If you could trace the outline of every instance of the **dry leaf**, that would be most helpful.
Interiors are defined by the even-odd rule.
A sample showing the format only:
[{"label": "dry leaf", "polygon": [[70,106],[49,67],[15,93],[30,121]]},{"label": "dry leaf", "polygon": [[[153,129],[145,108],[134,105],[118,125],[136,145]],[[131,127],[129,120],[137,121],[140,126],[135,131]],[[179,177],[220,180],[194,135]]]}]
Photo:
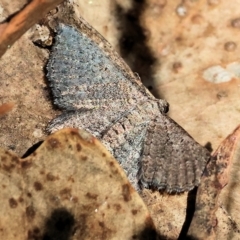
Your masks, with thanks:
[{"label": "dry leaf", "polygon": [[[171,116],[194,136],[197,140],[203,144],[210,140],[214,149],[230,130],[234,128],[239,121],[238,98],[238,78],[229,82],[218,84],[207,82],[201,78],[203,71],[218,64],[227,71],[237,59],[239,49],[238,45],[234,48],[229,48],[229,42],[237,42],[240,33],[237,26],[238,10],[236,6],[239,1],[185,1],[188,11],[185,19],[175,15],[179,3],[175,2],[150,0],[143,3],[144,11],[138,12],[136,7],[131,9],[133,5],[130,1],[99,1],[75,1],[79,7],[81,15],[95,27],[116,46],[120,43],[115,37],[122,36],[121,28],[116,29],[115,20],[119,14],[114,11],[117,3],[124,9],[121,21],[134,13],[139,13],[137,23],[141,22],[145,28],[145,32],[150,45],[158,59],[157,63],[162,63],[155,66],[154,82],[153,87],[161,97],[166,98],[171,104]],[[0,138],[1,145],[10,148],[15,148],[17,152],[21,153],[44,135],[44,129],[48,120],[52,119],[54,114],[46,92],[42,69],[48,56],[45,51],[34,47],[26,34],[13,46],[1,60],[0,69],[0,79],[5,82],[0,90],[0,96],[8,97],[8,102],[20,99],[16,113],[4,116],[7,120],[1,123],[2,128]],[[230,230],[227,236],[231,239],[235,231],[237,239],[238,219],[232,216],[238,205],[236,188],[239,184],[233,181],[230,189],[226,193],[222,201],[223,205],[218,209],[217,214],[222,221],[218,222],[217,228]],[[156,221],[161,228],[161,219],[158,215],[164,207],[154,208],[150,211],[157,216]],[[158,205],[159,200],[168,201],[154,193],[148,202]],[[19,1],[8,4],[7,0],[0,3],[5,9],[17,4],[21,5]],[[197,59],[188,64],[188,53]],[[106,11],[109,8],[114,15],[109,16]],[[198,47],[191,47],[191,43],[195,43]],[[174,38],[181,31],[182,36]],[[133,51],[129,51],[130,57],[134,55]],[[179,213],[186,212],[180,207]],[[169,200],[169,210],[173,203]],[[215,201],[208,203],[215,206]],[[168,222],[172,222],[172,214]],[[184,215],[178,217],[184,220]],[[130,4],[123,6],[125,2]],[[16,12],[11,10],[9,14]],[[212,45],[212,41],[218,44]],[[150,75],[147,79],[153,79]],[[135,28],[139,31],[144,29]],[[224,188],[219,197],[224,192]]]},{"label": "dry leaf", "polygon": [[[219,202],[219,195],[222,191],[229,192],[233,185],[237,185],[236,180],[234,175],[236,175],[236,170],[233,164],[234,156],[236,153],[236,147],[239,141],[240,135],[240,126],[236,130],[225,139],[212,156],[212,159],[207,166],[205,171],[200,185],[198,189],[196,201],[196,209],[194,215],[188,234],[191,237],[199,239],[233,239],[228,237],[230,232],[234,233],[236,238],[240,237],[237,229],[240,229],[237,225],[239,225],[239,220],[237,224],[233,224],[235,221],[226,222],[224,215],[227,215],[231,213],[217,208],[222,205],[220,200]],[[239,208],[240,204],[235,204],[235,210]],[[219,211],[218,218],[215,216],[217,210]],[[227,204],[230,204],[233,199],[229,198],[230,202]],[[227,199],[225,195],[225,202]],[[217,226],[220,224],[221,228]],[[234,197],[237,199],[237,196]]]},{"label": "dry leaf", "polygon": [[72,129],[66,129],[57,132],[49,137],[28,157],[21,159],[1,148],[1,197],[0,239],[7,239],[60,239],[105,239],[154,239],[155,233],[153,222],[145,205],[137,192],[133,189],[123,171],[117,162],[96,138],[83,131]]}]

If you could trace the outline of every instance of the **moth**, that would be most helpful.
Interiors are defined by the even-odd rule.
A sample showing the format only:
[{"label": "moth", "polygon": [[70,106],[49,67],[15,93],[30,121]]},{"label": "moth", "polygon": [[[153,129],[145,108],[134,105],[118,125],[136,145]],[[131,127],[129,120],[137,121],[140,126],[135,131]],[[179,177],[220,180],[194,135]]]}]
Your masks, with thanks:
[{"label": "moth", "polygon": [[72,127],[85,129],[102,141],[102,142],[118,161],[124,170],[135,189],[139,191],[143,187],[164,190],[170,193],[188,191],[199,185],[200,179],[210,155],[208,151],[194,140],[183,128],[166,115],[168,105],[165,100],[157,99],[145,88],[139,79],[130,69],[120,56],[115,52],[107,41],[95,30],[85,22],[81,22],[77,28],[60,23],[57,28],[55,42],[52,48],[47,66],[47,76],[52,93],[54,104],[64,111],[63,113],[52,121],[47,129],[52,132],[65,127]]}]

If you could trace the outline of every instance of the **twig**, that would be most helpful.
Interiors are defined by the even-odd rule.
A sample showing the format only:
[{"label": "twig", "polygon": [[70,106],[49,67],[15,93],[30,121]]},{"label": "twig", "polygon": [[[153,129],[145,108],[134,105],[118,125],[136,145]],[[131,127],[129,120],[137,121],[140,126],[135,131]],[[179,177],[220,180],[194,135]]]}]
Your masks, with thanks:
[{"label": "twig", "polygon": [[0,25],[0,57],[5,53],[9,46],[10,46],[19,38],[31,27],[36,23],[42,18],[43,18],[45,14],[55,7],[60,4],[64,0],[33,0],[27,5],[19,12],[15,15],[7,22],[4,23]]}]

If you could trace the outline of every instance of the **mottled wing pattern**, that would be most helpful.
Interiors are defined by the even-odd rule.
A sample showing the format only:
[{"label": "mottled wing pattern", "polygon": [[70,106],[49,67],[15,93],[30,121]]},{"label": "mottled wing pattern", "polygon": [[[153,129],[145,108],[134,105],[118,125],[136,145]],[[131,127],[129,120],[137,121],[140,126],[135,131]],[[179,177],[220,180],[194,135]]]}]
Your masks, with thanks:
[{"label": "mottled wing pattern", "polygon": [[147,188],[152,187],[161,190],[165,189],[168,192],[179,192],[188,191],[199,185],[200,179],[207,162],[209,160],[210,156],[209,152],[188,135],[185,130],[178,125],[170,118],[161,114],[159,114],[149,125],[148,127],[142,156],[140,172],[140,182]]},{"label": "mottled wing pattern", "polygon": [[[147,129],[149,123],[149,119],[145,116],[141,116],[135,108],[133,111],[121,119],[113,125],[112,125],[110,129],[103,134],[101,140],[108,149],[116,158],[122,167],[125,171],[127,175],[129,180],[136,190],[140,190],[138,175],[139,170],[140,166],[140,161]],[[134,124],[131,122],[134,118]]]},{"label": "mottled wing pattern", "polygon": [[208,159],[208,152],[191,138],[180,126],[163,114],[166,105],[164,101],[155,99],[143,86],[117,54],[112,50],[104,39],[91,28],[82,24],[83,31],[79,31],[70,26],[60,24],[58,28],[55,42],[47,66],[49,84],[52,90],[55,105],[66,111],[61,115],[53,120],[48,128],[50,132],[66,127],[84,128],[103,141],[105,145],[113,154],[125,170],[131,182],[138,191],[140,182],[144,187],[153,187],[159,189],[165,189],[169,192],[180,192],[189,190],[199,183],[201,174]]},{"label": "mottled wing pattern", "polygon": [[65,110],[100,108],[114,108],[116,112],[120,109],[126,108],[125,110],[143,100],[145,100],[149,97],[144,88],[132,75],[120,69],[120,66],[111,61],[108,56],[108,52],[100,48],[100,46],[83,33],[70,26],[59,24],[55,41],[47,67],[48,76],[54,99],[54,104]]},{"label": "mottled wing pattern", "polygon": [[96,137],[101,138],[102,134],[108,129],[116,122],[123,117],[128,114],[131,109],[127,112],[124,107],[120,110],[115,112],[110,108],[102,109],[104,108],[99,108],[86,110],[66,111],[52,121],[51,122],[48,127],[49,132],[53,132],[57,130],[59,130],[65,127],[81,128],[86,130],[88,131]]}]

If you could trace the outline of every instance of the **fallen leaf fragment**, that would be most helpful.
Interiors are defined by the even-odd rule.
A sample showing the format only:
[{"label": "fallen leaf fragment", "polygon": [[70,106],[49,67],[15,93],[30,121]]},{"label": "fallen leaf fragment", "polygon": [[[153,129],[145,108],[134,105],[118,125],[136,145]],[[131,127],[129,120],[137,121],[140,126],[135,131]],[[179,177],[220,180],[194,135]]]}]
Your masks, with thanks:
[{"label": "fallen leaf fragment", "polygon": [[138,194],[130,184],[125,174],[117,162],[97,139],[84,131],[73,129],[64,129],[51,135],[28,157],[21,159],[7,151],[0,149],[1,208],[0,213],[0,239],[54,239],[75,239],[155,239],[155,229],[147,208]]},{"label": "fallen leaf fragment", "polygon": [[211,160],[208,164],[203,175],[201,183],[198,189],[194,216],[188,232],[188,236],[195,239],[219,239],[219,234],[221,237],[221,239],[228,239],[218,232],[222,229],[217,228],[218,224],[223,220],[216,217],[216,212],[219,206],[219,195],[224,188],[229,182],[230,177],[230,172],[232,167],[234,155],[236,150],[236,147],[240,137],[240,126],[238,126],[233,133],[228,136],[220,145],[213,155]]}]

